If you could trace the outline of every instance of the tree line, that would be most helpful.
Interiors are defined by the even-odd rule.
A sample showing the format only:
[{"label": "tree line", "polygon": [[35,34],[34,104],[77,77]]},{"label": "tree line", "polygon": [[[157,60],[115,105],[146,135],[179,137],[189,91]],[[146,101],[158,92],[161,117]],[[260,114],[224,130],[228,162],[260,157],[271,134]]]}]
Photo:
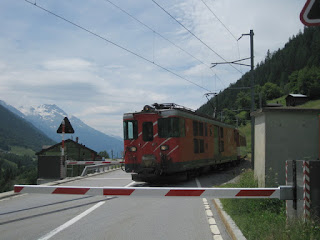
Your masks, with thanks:
[{"label": "tree line", "polygon": [[[292,93],[298,93],[306,95],[311,99],[320,99],[320,27],[305,27],[303,32],[300,32],[296,35],[291,37],[283,48],[271,53],[269,49],[263,62],[258,63],[253,71],[254,77],[255,96],[254,99],[255,107],[258,108],[262,105],[265,105],[267,101]],[[250,89],[243,89],[251,86],[251,72],[246,72],[236,83],[232,84],[227,88],[215,96],[197,110],[212,116],[216,108],[216,116],[230,124],[245,124],[249,117],[251,102],[251,96]]]},{"label": "tree line", "polygon": [[37,178],[37,161],[29,156],[18,156],[18,155],[6,152],[0,152],[0,192],[3,192],[12,190],[14,184],[36,184]]}]

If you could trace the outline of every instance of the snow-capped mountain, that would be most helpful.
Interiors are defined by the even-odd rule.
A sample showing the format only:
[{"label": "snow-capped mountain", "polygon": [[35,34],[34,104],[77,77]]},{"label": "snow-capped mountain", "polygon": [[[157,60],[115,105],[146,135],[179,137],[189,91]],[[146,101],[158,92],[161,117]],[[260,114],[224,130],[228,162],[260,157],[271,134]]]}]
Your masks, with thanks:
[{"label": "snow-capped mountain", "polygon": [[56,131],[60,125],[62,120],[67,114],[57,106],[55,105],[44,104],[37,107],[32,107],[28,108],[24,107],[23,106],[19,107],[19,111],[24,114],[26,120],[30,121],[30,122],[42,131],[52,139],[58,142],[62,139],[61,138],[56,132]]},{"label": "snow-capped mountain", "polygon": [[25,119],[30,122],[44,133],[50,138],[57,142],[61,141],[61,135],[56,132],[61,123],[63,118],[67,116],[75,132],[74,134],[66,134],[65,139],[69,138],[76,140],[77,136],[79,139],[79,143],[83,144],[92,149],[98,152],[106,150],[111,157],[111,151],[113,151],[113,157],[120,157],[123,150],[123,141],[120,139],[115,137],[109,136],[87,125],[79,119],[73,116],[70,116],[56,105],[44,104],[40,106],[27,108],[25,107],[19,107],[19,110],[18,110],[11,106],[0,100],[0,104],[7,108],[7,109]]}]

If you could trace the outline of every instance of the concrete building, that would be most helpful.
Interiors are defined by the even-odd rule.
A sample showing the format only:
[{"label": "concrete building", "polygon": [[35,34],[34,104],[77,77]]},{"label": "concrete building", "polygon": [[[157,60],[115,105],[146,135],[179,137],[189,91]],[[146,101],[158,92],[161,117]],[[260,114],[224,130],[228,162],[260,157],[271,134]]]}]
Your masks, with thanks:
[{"label": "concrete building", "polygon": [[306,160],[304,159],[314,160],[319,159],[319,139],[320,109],[285,108],[263,108],[251,114],[255,117],[255,149],[255,166],[254,173],[259,183],[259,187],[264,187],[285,185],[285,160]]}]

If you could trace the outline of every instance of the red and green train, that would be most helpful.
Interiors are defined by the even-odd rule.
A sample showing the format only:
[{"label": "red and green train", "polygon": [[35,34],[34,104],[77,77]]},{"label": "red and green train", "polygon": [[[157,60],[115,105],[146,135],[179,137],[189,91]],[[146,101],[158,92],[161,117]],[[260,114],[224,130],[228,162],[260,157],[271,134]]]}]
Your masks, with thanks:
[{"label": "red and green train", "polygon": [[243,149],[246,145],[246,141],[243,135],[234,127],[218,121],[214,119],[178,105],[170,103],[171,104],[153,104],[152,106],[146,105],[141,112],[127,113],[123,115],[125,163],[125,171],[132,174],[132,179],[136,181],[143,181],[148,182],[163,178],[167,176],[174,176],[184,174],[191,174],[204,168],[209,167],[216,167],[222,164],[239,162],[243,156]]}]

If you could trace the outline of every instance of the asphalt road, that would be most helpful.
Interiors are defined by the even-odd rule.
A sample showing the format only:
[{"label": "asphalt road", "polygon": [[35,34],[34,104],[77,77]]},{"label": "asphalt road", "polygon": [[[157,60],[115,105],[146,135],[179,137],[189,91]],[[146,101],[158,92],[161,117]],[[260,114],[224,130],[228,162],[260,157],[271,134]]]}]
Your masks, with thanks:
[{"label": "asphalt road", "polygon": [[[62,195],[24,194],[0,200],[0,239],[78,239],[110,239],[125,240],[129,239],[146,240],[154,239],[197,240],[215,239],[209,224],[204,203],[202,198],[145,198],[90,196]],[[65,186],[148,186],[143,183],[133,183],[129,175],[120,170],[102,174],[65,184]],[[176,187],[207,187],[220,184],[234,178],[237,170],[231,169],[223,174],[217,171],[189,181],[175,184]],[[210,200],[208,199],[212,212],[220,231],[219,239],[230,239],[218,217]]]}]

